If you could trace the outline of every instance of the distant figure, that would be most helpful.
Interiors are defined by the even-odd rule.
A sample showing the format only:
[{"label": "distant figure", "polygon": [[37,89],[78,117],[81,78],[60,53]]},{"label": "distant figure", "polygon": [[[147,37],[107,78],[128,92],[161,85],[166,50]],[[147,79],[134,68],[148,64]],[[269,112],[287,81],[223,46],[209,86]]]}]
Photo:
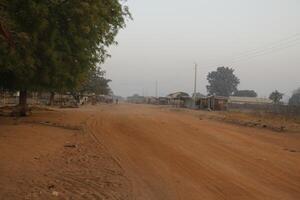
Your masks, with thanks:
[{"label": "distant figure", "polygon": [[118,101],[120,100],[116,99],[116,104],[118,104]]}]

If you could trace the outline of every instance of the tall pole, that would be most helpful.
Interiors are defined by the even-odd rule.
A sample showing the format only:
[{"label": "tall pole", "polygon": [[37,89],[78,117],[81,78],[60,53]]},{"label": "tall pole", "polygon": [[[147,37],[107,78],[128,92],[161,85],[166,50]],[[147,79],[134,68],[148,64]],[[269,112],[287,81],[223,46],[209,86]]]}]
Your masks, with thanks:
[{"label": "tall pole", "polygon": [[158,81],[156,81],[155,92],[156,98],[158,98]]},{"label": "tall pole", "polygon": [[194,95],[196,95],[197,89],[197,63],[195,63],[195,73],[194,86]]},{"label": "tall pole", "polygon": [[194,108],[196,108],[196,104],[197,96],[196,98],[197,86],[197,63],[195,63],[195,72],[194,87],[194,93],[193,97],[194,95],[193,101],[194,99],[194,106],[193,104]]}]

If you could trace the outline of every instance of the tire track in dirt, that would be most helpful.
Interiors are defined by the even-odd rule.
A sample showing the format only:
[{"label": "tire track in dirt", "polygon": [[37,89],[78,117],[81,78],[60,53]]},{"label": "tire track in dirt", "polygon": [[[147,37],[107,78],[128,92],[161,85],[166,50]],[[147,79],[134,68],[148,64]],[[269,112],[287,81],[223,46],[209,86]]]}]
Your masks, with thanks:
[{"label": "tire track in dirt", "polygon": [[[4,149],[0,154],[0,158],[3,163],[0,167],[0,198],[9,199],[101,199],[124,200],[138,199],[145,200],[174,200],[178,199],[189,200],[296,200],[300,199],[300,160],[299,153],[293,153],[283,149],[298,149],[300,145],[300,138],[295,134],[283,133],[277,133],[267,130],[237,126],[205,119],[200,120],[197,116],[164,110],[152,106],[138,105],[113,105],[105,106],[101,105],[73,110],[64,110],[30,118],[34,122],[50,122],[50,124],[25,123],[21,121],[16,125],[5,125],[1,124],[0,145]],[[72,130],[72,127],[81,127],[81,130]],[[57,126],[52,128],[51,123]],[[71,145],[65,147],[66,143]],[[6,166],[6,162],[11,164]]]},{"label": "tire track in dirt", "polygon": [[20,121],[16,124],[7,119],[7,124],[1,124],[0,131],[0,147],[5,147],[4,151],[0,152],[0,158],[2,162],[0,168],[0,199],[18,200],[23,199],[37,200],[44,199],[92,199],[131,200],[130,183],[123,174],[123,171],[103,146],[86,131],[88,122],[91,118],[90,111],[79,112],[71,110],[48,113],[46,111],[42,116],[37,115]]},{"label": "tire track in dirt", "polygon": [[[119,158],[120,163],[130,175],[137,199],[191,199],[247,199],[298,200],[300,196],[300,173],[299,168],[300,160],[297,154],[289,154],[282,149],[280,141],[283,137],[268,130],[249,128],[216,122],[209,120],[200,120],[196,117],[173,112],[161,111],[150,106],[138,105],[122,105],[108,108],[99,113],[95,117],[98,122],[93,124],[92,129],[97,130],[94,134],[100,137],[113,155]],[[294,138],[288,135],[284,135],[284,145],[295,143]],[[255,137],[254,132],[265,137]],[[143,196],[141,193],[148,194]]]},{"label": "tire track in dirt", "polygon": [[103,148],[104,148],[106,152],[108,152],[109,157],[116,163],[121,170],[121,173],[117,174],[119,175],[126,179],[129,183],[130,184],[130,188],[128,192],[130,196],[129,195],[129,199],[135,199],[135,196],[132,188],[132,182],[128,176],[127,176],[125,171],[120,162],[120,159],[116,156],[112,154],[111,154],[110,150],[106,146],[96,135],[99,130],[99,121],[101,126],[102,119],[98,117],[97,119],[95,116],[95,114],[93,114],[86,120],[85,125],[85,133],[87,133],[92,139],[94,141]]}]

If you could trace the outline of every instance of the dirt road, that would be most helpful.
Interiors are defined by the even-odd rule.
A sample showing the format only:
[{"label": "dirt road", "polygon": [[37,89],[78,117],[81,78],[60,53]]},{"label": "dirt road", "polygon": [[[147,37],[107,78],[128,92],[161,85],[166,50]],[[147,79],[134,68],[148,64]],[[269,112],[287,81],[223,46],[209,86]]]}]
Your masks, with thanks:
[{"label": "dirt road", "polygon": [[[93,142],[100,145],[99,149],[95,149],[93,145],[85,144],[91,142],[78,136],[73,141],[80,140],[88,153],[93,148],[92,155],[105,151],[105,157],[111,157],[109,166],[115,169],[116,174],[121,174],[118,179],[119,187],[107,188],[114,193],[123,193],[118,195],[105,196],[109,199],[130,199],[173,200],[177,199],[188,200],[220,200],[224,199],[233,200],[249,199],[274,200],[300,200],[300,133],[279,133],[268,130],[238,126],[210,120],[197,117],[197,112],[190,113],[183,110],[173,110],[153,106],[121,104],[117,105],[101,106],[62,111],[63,115],[58,119],[54,113],[52,118],[45,114],[30,118],[30,120],[45,120],[82,126],[86,135],[90,136]],[[96,192],[102,185],[92,178],[103,163],[94,162],[83,156],[90,161],[91,165],[85,165],[83,169],[78,164],[76,170],[70,171],[67,181],[72,184],[73,171],[86,169],[93,183],[84,185],[77,183],[77,191],[82,186],[87,193],[90,185],[92,191]],[[59,136],[59,144],[64,145],[63,141],[70,140],[69,135]],[[59,184],[68,195],[74,188],[64,188],[63,184]],[[86,174],[82,173],[77,182],[83,181]],[[58,168],[64,166],[63,162],[56,162]],[[106,199],[93,195],[94,199]],[[0,159],[6,158],[0,152]],[[6,183],[12,180],[6,177]],[[64,177],[64,173],[60,172],[60,176]],[[2,184],[0,179],[0,195]],[[59,148],[52,145],[51,149]],[[76,158],[75,152],[72,158]],[[3,176],[3,168],[0,172]],[[64,179],[59,180],[64,183]],[[66,167],[69,171],[70,167]]]},{"label": "dirt road", "polygon": [[183,111],[168,111],[149,106],[135,105],[121,105],[110,109],[103,109],[100,114],[95,114],[88,124],[90,130],[109,147],[111,153],[119,159],[132,181],[135,195],[139,199],[181,199],[185,200],[202,199],[252,199],[272,200],[279,199],[300,199],[300,153],[287,151],[290,149],[300,151],[300,135],[290,134],[282,134],[260,129],[240,127],[207,120],[201,120]]}]

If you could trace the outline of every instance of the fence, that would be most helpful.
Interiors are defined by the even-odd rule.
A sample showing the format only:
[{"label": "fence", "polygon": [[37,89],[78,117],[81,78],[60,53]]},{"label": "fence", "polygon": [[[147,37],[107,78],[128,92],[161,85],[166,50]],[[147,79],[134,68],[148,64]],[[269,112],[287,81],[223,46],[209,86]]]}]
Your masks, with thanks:
[{"label": "fence", "polygon": [[[7,106],[13,106],[19,104],[19,98],[17,94],[15,93],[4,92],[0,92],[0,107]],[[29,105],[37,105],[44,104],[45,99],[38,97],[38,95],[34,93],[33,94],[29,93],[28,95],[27,102]]]},{"label": "fence", "polygon": [[242,110],[257,111],[261,111],[269,113],[284,115],[300,115],[300,106],[281,105],[271,104],[228,104],[228,110]]}]

